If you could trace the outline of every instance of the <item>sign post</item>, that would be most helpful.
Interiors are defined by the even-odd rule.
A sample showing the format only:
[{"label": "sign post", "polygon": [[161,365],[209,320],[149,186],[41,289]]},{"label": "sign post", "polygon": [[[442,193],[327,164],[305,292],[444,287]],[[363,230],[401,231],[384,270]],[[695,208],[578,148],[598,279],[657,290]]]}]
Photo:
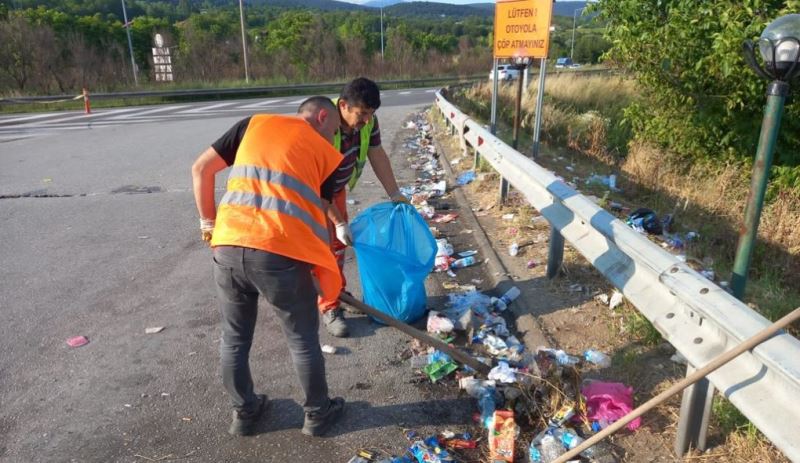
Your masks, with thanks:
[{"label": "sign post", "polygon": [[[552,11],[552,0],[497,0],[495,11],[494,36],[495,79],[492,98],[492,115],[496,115],[497,88],[497,65],[500,59],[510,59],[518,71],[512,146],[517,149],[518,141],[523,83],[522,75],[529,65],[531,58],[540,58],[543,66],[549,46],[549,36]],[[500,189],[500,203],[505,202],[508,190],[508,183],[505,178],[501,178]],[[536,108],[537,120],[540,124],[541,103]],[[496,122],[493,116],[492,126],[494,129]],[[544,78],[540,77],[540,88]],[[541,91],[538,99],[541,102]],[[537,125],[535,133],[540,129]]]}]

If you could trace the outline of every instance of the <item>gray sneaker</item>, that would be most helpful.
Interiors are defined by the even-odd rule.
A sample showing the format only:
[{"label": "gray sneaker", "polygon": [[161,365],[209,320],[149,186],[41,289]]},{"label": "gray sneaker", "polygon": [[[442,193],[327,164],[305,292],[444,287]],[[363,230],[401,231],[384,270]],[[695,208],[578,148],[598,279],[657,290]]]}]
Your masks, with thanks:
[{"label": "gray sneaker", "polygon": [[330,400],[329,406],[327,410],[323,412],[307,413],[305,415],[304,425],[301,432],[306,435],[318,437],[324,435],[341,416],[344,408],[345,400],[339,396]]},{"label": "gray sneaker", "polygon": [[257,404],[256,409],[250,412],[240,411],[233,411],[233,419],[228,431],[230,435],[241,436],[246,436],[253,435],[256,429],[256,425],[268,407],[269,403],[266,395],[261,394],[256,396],[257,398]]},{"label": "gray sneaker", "polygon": [[337,308],[324,312],[322,318],[328,332],[335,337],[349,337],[349,332],[344,317],[343,312],[341,308]]}]

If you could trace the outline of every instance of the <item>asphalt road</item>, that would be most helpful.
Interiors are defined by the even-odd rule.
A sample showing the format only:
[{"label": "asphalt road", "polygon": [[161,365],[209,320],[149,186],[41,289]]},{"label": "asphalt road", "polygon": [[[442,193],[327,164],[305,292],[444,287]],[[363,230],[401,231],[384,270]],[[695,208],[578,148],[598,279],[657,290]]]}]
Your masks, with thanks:
[{"label": "asphalt road", "polygon": [[[347,462],[359,447],[379,447],[398,453],[406,447],[399,424],[426,432],[469,425],[474,401],[411,383],[411,368],[396,358],[409,339],[393,329],[373,324],[365,317],[352,318],[353,338],[337,341],[322,330],[323,342],[339,346],[345,353],[326,357],[331,392],[349,400],[346,415],[331,438],[317,439],[302,436],[302,398],[282,335],[270,310],[261,310],[251,362],[257,387],[274,401],[257,437],[235,439],[226,433],[231,411],[218,374],[219,332],[209,250],[200,240],[189,169],[196,156],[241,117],[256,112],[293,113],[300,96],[279,102],[275,99],[101,110],[88,116],[77,113],[14,115],[0,119],[0,317],[0,461],[17,462],[130,462],[185,457],[182,461]],[[383,139],[402,184],[414,178],[396,142],[404,117],[432,102],[429,89],[385,92],[380,115]],[[386,197],[369,168],[354,196],[360,203],[350,214]],[[85,334],[91,343],[81,348],[68,348],[66,338]],[[347,276],[356,295],[359,291],[354,262],[349,263]],[[160,334],[145,334],[146,327],[165,326]],[[218,178],[218,187],[224,186],[225,171]]]}]

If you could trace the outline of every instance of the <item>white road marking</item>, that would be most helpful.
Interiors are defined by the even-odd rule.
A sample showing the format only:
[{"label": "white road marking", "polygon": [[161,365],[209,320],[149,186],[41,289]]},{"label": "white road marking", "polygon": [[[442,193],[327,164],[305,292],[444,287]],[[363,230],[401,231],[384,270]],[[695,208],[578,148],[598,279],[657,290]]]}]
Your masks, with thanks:
[{"label": "white road marking", "polygon": [[64,113],[48,113],[44,114],[38,114],[30,116],[2,119],[0,119],[0,124],[29,120],[39,119],[49,117],[53,117],[62,116]]},{"label": "white road marking", "polygon": [[113,120],[134,118],[138,118],[147,115],[170,110],[175,110],[190,107],[190,105],[169,105],[167,106],[163,106],[153,109],[145,110],[137,113],[122,115],[124,116],[114,116],[108,119]]},{"label": "white road marking", "polygon": [[188,110],[179,111],[180,114],[192,114],[201,113],[209,111],[227,106],[230,106],[237,103],[233,102],[228,102],[226,103],[221,103],[208,106],[204,106]]},{"label": "white road marking", "polygon": [[399,95],[407,95],[413,93],[410,91],[403,91],[399,92]]},{"label": "white road marking", "polygon": [[255,103],[245,105],[238,107],[241,109],[252,109],[261,108],[261,107],[274,105],[280,102],[284,101],[284,99],[273,99],[271,100],[266,100]]}]

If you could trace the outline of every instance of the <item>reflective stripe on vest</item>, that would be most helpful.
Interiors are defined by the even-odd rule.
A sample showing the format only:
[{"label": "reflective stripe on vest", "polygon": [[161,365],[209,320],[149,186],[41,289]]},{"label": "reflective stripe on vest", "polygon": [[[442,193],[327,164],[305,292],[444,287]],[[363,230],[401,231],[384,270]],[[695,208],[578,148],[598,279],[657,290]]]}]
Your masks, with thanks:
[{"label": "reflective stripe on vest", "polygon": [[[348,186],[351,191],[354,189],[363,171],[367,158],[371,136],[375,123],[374,114],[365,126],[360,129],[360,150],[356,162],[354,170],[348,182]],[[341,152],[341,142],[342,138],[341,129],[340,127],[335,134],[334,141],[334,146],[336,150]],[[338,108],[338,98],[332,100]]]},{"label": "reflective stripe on vest", "polygon": [[264,196],[253,193],[234,191],[227,191],[220,202],[220,205],[228,205],[247,206],[266,211],[276,211],[294,217],[298,219],[311,228],[315,235],[327,244],[329,244],[329,236],[327,227],[323,226],[316,222],[310,214],[297,205],[282,199],[268,196]]},{"label": "reflective stripe on vest", "polygon": [[299,194],[306,200],[312,203],[325,213],[318,193],[299,180],[287,174],[261,167],[245,165],[233,165],[229,175],[229,180],[238,177],[243,178],[247,178],[274,184],[282,185],[295,191]]}]

